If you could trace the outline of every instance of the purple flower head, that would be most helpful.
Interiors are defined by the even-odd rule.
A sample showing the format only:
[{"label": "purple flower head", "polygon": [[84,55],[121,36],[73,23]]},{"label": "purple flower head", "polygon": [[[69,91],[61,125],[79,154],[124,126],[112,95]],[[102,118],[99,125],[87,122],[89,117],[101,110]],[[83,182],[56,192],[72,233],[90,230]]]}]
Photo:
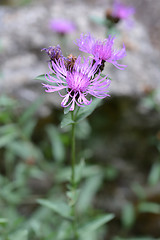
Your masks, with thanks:
[{"label": "purple flower head", "polygon": [[53,61],[58,60],[58,59],[63,57],[61,49],[59,45],[55,46],[57,47],[51,47],[51,46],[48,48],[43,48],[42,51],[45,51],[48,55],[51,61]]},{"label": "purple flower head", "polygon": [[75,62],[76,62],[77,58],[78,57],[76,57],[71,54],[67,57],[64,57],[64,64],[67,70],[69,71],[73,71]]},{"label": "purple flower head", "polygon": [[[75,105],[82,106],[89,105],[92,101],[91,95],[97,98],[104,98],[108,96],[108,88],[110,84],[110,80],[106,76],[103,78],[100,77],[100,73],[96,74],[99,66],[97,62],[90,62],[88,58],[83,58],[83,63],[80,55],[75,62],[72,71],[66,69],[64,58],[60,58],[58,61],[52,62],[52,69],[50,66],[51,73],[46,75],[46,79],[48,80],[49,84],[43,84],[46,89],[46,92],[58,92],[61,97],[63,97],[61,104],[62,107],[66,107],[70,106],[70,111],[74,111]],[[63,96],[61,90],[66,90]],[[56,77],[51,74],[52,73],[56,74]]]},{"label": "purple flower head", "polygon": [[123,44],[123,48],[121,50],[117,50],[113,48],[114,42],[115,37],[110,36],[106,39],[104,41],[96,40],[89,34],[85,35],[81,34],[80,39],[78,39],[76,44],[79,46],[79,50],[93,55],[93,58],[101,64],[106,61],[111,63],[116,67],[122,70],[127,66],[119,64],[117,61],[121,59],[126,56],[125,46]]},{"label": "purple flower head", "polygon": [[122,19],[126,19],[128,18],[135,13],[135,8],[126,6],[121,3],[117,0],[115,0],[113,7],[112,16],[116,18]]},{"label": "purple flower head", "polygon": [[50,29],[60,34],[64,35],[72,32],[75,31],[76,27],[75,26],[72,22],[65,19],[55,19],[51,21],[50,24]]}]

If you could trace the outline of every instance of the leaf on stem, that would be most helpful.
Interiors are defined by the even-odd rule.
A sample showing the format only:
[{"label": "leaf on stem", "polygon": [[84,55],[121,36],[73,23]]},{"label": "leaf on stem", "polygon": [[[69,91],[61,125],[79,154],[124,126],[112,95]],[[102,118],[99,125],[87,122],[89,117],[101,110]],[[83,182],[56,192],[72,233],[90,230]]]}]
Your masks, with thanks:
[{"label": "leaf on stem", "polygon": [[95,196],[98,190],[99,190],[102,183],[103,179],[102,173],[94,176],[92,176],[86,179],[85,183],[82,185],[79,198],[78,201],[77,208],[80,213],[83,213],[92,206],[92,203]]},{"label": "leaf on stem", "polygon": [[35,113],[42,104],[44,100],[41,96],[40,98],[37,98],[31,106],[25,111],[24,112],[20,117],[19,119],[19,123],[23,125],[26,124],[27,124],[27,122],[32,120],[32,116],[33,117]]},{"label": "leaf on stem", "polygon": [[2,225],[7,223],[8,221],[8,220],[4,218],[0,218],[0,224]]},{"label": "leaf on stem", "polygon": [[139,204],[138,207],[138,211],[140,212],[144,212],[151,213],[160,214],[160,204],[159,204],[152,202],[143,202]]},{"label": "leaf on stem", "polygon": [[54,211],[57,214],[67,220],[71,221],[72,219],[70,215],[71,210],[70,209],[70,208],[66,203],[62,202],[52,202],[48,200],[40,199],[38,199],[37,202],[43,206],[47,207]]},{"label": "leaf on stem", "polygon": [[80,230],[79,228],[79,234],[83,236],[86,236],[84,235],[88,232],[92,232],[95,231],[99,228],[103,226],[105,224],[110,221],[114,218],[114,214],[104,214],[106,215],[102,215],[98,217],[94,220],[90,222],[85,224],[84,227],[83,226]]},{"label": "leaf on stem", "polygon": [[75,123],[72,119],[71,112],[69,112],[65,115],[64,116],[64,117],[62,121],[61,122],[61,128],[65,127],[71,124]]},{"label": "leaf on stem", "polygon": [[9,240],[18,240],[19,239],[24,240],[28,240],[28,231],[24,229],[25,230],[20,230],[13,234],[9,237]]},{"label": "leaf on stem", "polygon": [[52,125],[48,125],[46,129],[48,135],[51,142],[52,150],[52,155],[56,161],[57,162],[62,162],[64,160],[65,156],[65,151],[64,146],[61,140],[60,134],[56,128]]},{"label": "leaf on stem", "polygon": [[99,106],[102,100],[103,99],[95,98],[94,98],[91,104],[87,106],[83,107],[80,108],[77,114],[76,118],[76,122],[80,122],[81,121],[90,115],[96,108],[97,107]]},{"label": "leaf on stem", "polygon": [[121,218],[123,226],[126,228],[128,228],[132,227],[135,221],[136,216],[135,215],[135,209],[133,204],[129,202],[127,203],[126,203],[122,210]]},{"label": "leaf on stem", "polygon": [[[45,74],[43,74],[38,76],[34,79],[37,80],[43,81],[43,82],[48,84],[47,75]],[[48,74],[51,76],[55,78],[57,78],[56,74],[52,73],[53,74]],[[50,85],[57,85],[57,84],[53,82],[49,82]]]}]

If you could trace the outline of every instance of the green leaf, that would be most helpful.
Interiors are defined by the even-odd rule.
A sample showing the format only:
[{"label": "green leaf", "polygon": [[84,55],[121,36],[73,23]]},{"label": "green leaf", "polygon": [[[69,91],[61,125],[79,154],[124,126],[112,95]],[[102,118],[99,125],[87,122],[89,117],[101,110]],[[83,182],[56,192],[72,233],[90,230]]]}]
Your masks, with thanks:
[{"label": "green leaf", "polygon": [[146,198],[146,193],[143,187],[138,183],[134,183],[132,186],[132,188],[135,193],[140,200],[141,198],[141,200]]},{"label": "green leaf", "polygon": [[160,204],[155,203],[151,202],[143,202],[139,204],[138,207],[139,212],[144,212],[151,213],[160,214]]},{"label": "green leaf", "polygon": [[150,185],[154,185],[157,184],[160,179],[160,163],[159,162],[155,162],[152,166],[148,179],[148,181]]},{"label": "green leaf", "polygon": [[85,233],[90,232],[96,231],[97,229],[101,227],[105,224],[110,221],[114,218],[114,214],[106,214],[104,215],[100,215],[102,216],[98,217],[94,220],[90,222],[85,224],[84,227],[83,226],[80,230],[79,228],[79,234],[83,236],[85,236]]},{"label": "green leaf", "polygon": [[8,220],[4,218],[0,218],[0,224],[2,224],[2,225],[7,223],[8,221]]},{"label": "green leaf", "polygon": [[28,238],[28,231],[26,230],[20,230],[17,232],[12,234],[9,238],[9,240],[27,240]]},{"label": "green leaf", "polygon": [[[48,84],[49,82],[49,84],[54,86],[57,85],[56,83],[48,81],[48,78],[46,74],[43,74],[38,76],[34,79],[36,80],[40,80],[43,81],[43,82]],[[52,74],[49,75],[53,77],[56,78],[57,78],[56,74],[52,73]]]},{"label": "green leaf", "polygon": [[[99,174],[103,173],[102,172],[99,166],[94,165],[92,166],[85,166],[81,172],[81,180],[82,178],[86,178]],[[70,179],[71,173],[71,169],[70,167],[66,167],[62,169],[60,170],[62,171],[57,172],[57,173],[56,177],[57,181],[61,182],[68,181]],[[78,181],[79,177],[79,164],[78,166],[78,173],[77,170],[77,166],[75,167],[76,177],[76,181]]]},{"label": "green leaf", "polygon": [[77,122],[81,121],[90,115],[96,108],[97,107],[99,106],[102,101],[102,99],[96,98],[94,98],[91,104],[87,106],[83,107],[80,108],[77,114],[76,121]]},{"label": "green leaf", "polygon": [[65,127],[71,124],[75,123],[72,119],[71,112],[68,112],[65,116],[64,114],[63,120],[61,122],[61,128]]},{"label": "green leaf", "polygon": [[15,124],[8,124],[6,125],[0,126],[0,137],[3,135],[12,134],[12,133],[17,131],[17,125]]},{"label": "green leaf", "polygon": [[23,135],[26,137],[28,138],[26,139],[30,139],[34,130],[35,127],[37,123],[37,120],[35,119],[31,119],[31,120],[25,123],[23,127]]},{"label": "green leaf", "polygon": [[20,140],[22,141],[14,141],[11,143],[10,143],[9,147],[10,151],[11,151],[16,155],[22,158],[23,159],[27,159],[31,157],[32,158],[40,160],[42,158],[42,154],[39,148],[32,144],[32,142],[24,141]]},{"label": "green leaf", "polygon": [[76,125],[76,137],[79,139],[84,139],[88,138],[88,137],[91,132],[91,128],[87,119],[83,119],[80,123]]},{"label": "green leaf", "polygon": [[19,119],[19,123],[21,124],[25,124],[32,118],[36,111],[42,103],[44,99],[41,97],[37,99],[36,100],[33,104],[30,104],[32,105],[28,108],[27,109],[24,113],[23,113]]},{"label": "green leaf", "polygon": [[132,237],[134,238],[130,237],[132,238],[126,238],[116,237],[112,240],[158,240],[160,239],[156,239],[151,237]]},{"label": "green leaf", "polygon": [[54,158],[57,162],[61,162],[63,161],[65,156],[65,152],[64,145],[63,145],[60,137],[60,133],[58,132],[57,128],[56,128],[52,125],[48,125],[46,129],[48,135],[50,139],[52,147],[52,154]]},{"label": "green leaf", "polygon": [[17,101],[16,100],[9,97],[5,95],[1,95],[0,98],[0,107],[12,107],[16,105],[17,103]]},{"label": "green leaf", "polygon": [[66,191],[68,192],[66,194],[69,200],[69,205],[72,206],[76,204],[74,203],[76,203],[79,196],[79,191],[80,193],[79,189],[75,189],[77,190]]},{"label": "green leaf", "polygon": [[93,176],[87,179],[83,185],[82,184],[80,195],[78,201],[77,207],[78,211],[82,213],[86,211],[89,207],[90,209],[93,200],[102,183],[103,178],[101,173],[97,175]]},{"label": "green leaf", "polygon": [[123,208],[121,217],[122,219],[122,223],[125,228],[129,228],[133,226],[135,219],[135,210],[133,204],[129,203],[127,203]]},{"label": "green leaf", "polygon": [[85,167],[85,163],[84,159],[81,159],[78,165],[76,165],[75,170],[75,174],[76,172],[75,176],[77,184],[79,181],[80,183],[80,181],[82,177],[83,171]]},{"label": "green leaf", "polygon": [[69,106],[64,108],[64,114],[70,113],[69,112],[70,108],[70,104]]},{"label": "green leaf", "polygon": [[3,147],[10,144],[11,143],[18,137],[19,133],[17,132],[13,132],[13,133],[5,135],[1,137],[0,138],[0,147]]},{"label": "green leaf", "polygon": [[52,202],[48,200],[40,199],[38,199],[37,202],[43,206],[44,206],[49,208],[62,217],[67,220],[71,221],[72,219],[70,215],[70,211],[71,211],[69,206],[66,203],[62,202]]}]

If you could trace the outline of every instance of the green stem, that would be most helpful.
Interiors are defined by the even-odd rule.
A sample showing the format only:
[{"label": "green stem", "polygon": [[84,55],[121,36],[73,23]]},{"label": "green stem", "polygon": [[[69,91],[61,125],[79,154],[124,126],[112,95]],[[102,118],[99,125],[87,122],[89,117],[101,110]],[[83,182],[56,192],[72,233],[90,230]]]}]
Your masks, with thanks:
[{"label": "green stem", "polygon": [[[76,187],[75,171],[76,156],[75,155],[75,123],[72,124],[72,129],[71,146],[71,184],[73,195],[77,194],[76,193],[76,189],[77,185]],[[76,202],[73,202],[72,205],[72,213],[71,213],[73,217],[72,227],[74,236],[74,240],[78,240],[77,226],[76,211],[75,206]],[[74,110],[72,113],[72,118],[73,122],[75,120],[74,117]]]},{"label": "green stem", "polygon": [[[71,178],[72,189],[75,189],[75,184],[76,186],[75,179],[75,123],[73,123],[72,126],[72,130],[71,145],[71,165],[72,169]],[[72,112],[72,119],[74,122],[74,112]]]}]

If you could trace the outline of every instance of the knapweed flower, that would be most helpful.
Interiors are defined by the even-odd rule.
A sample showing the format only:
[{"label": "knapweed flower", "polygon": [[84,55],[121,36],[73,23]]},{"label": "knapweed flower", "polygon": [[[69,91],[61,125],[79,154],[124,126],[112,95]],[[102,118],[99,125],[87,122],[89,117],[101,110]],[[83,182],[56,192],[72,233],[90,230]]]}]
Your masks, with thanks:
[{"label": "knapweed flower", "polygon": [[62,51],[61,52],[61,47],[58,45],[54,47],[50,46],[49,48],[44,48],[40,51],[45,51],[48,55],[50,59],[50,61],[54,61],[59,59],[62,58],[63,58]]},{"label": "knapweed flower", "polygon": [[135,8],[126,6],[118,1],[119,0],[116,0],[113,5],[112,16],[116,18],[122,19],[126,19],[128,18],[135,13]]},{"label": "knapweed flower", "polygon": [[54,31],[55,32],[60,33],[58,34],[64,35],[72,32],[76,30],[76,28],[74,24],[70,21],[65,19],[55,19],[51,21],[50,24],[50,29]]},{"label": "knapweed flower", "polygon": [[71,53],[68,57],[64,57],[64,63],[67,70],[72,71],[74,67],[74,65],[77,59],[77,57],[72,55]]},{"label": "knapweed flower", "polygon": [[123,48],[120,50],[118,50],[114,49],[114,39],[116,38],[111,36],[111,35],[106,39],[103,41],[97,40],[89,34],[84,35],[82,34],[81,33],[80,39],[78,39],[76,44],[79,46],[79,50],[93,55],[93,59],[95,59],[95,61],[99,61],[99,64],[104,64],[106,61],[111,63],[116,67],[122,70],[127,66],[119,64],[117,61],[121,59],[126,56],[125,46],[123,44]]},{"label": "knapweed flower", "polygon": [[[101,78],[100,73],[101,72],[97,73],[99,66],[97,62],[93,62],[93,60],[90,62],[89,58],[83,58],[83,62],[81,56],[79,56],[75,62],[73,67],[69,71],[65,65],[65,61],[62,57],[58,61],[52,62],[52,67],[49,66],[51,71],[51,74],[46,74],[46,78],[49,83],[42,85],[46,88],[46,92],[58,92],[61,97],[63,97],[61,104],[62,107],[66,107],[70,106],[69,111],[73,111],[76,105],[80,106],[80,107],[91,104],[92,100],[92,96],[99,98],[104,98],[108,96],[108,88],[110,84],[110,80],[105,77]],[[52,75],[53,72],[56,76]],[[64,89],[65,93],[62,92]]]}]

